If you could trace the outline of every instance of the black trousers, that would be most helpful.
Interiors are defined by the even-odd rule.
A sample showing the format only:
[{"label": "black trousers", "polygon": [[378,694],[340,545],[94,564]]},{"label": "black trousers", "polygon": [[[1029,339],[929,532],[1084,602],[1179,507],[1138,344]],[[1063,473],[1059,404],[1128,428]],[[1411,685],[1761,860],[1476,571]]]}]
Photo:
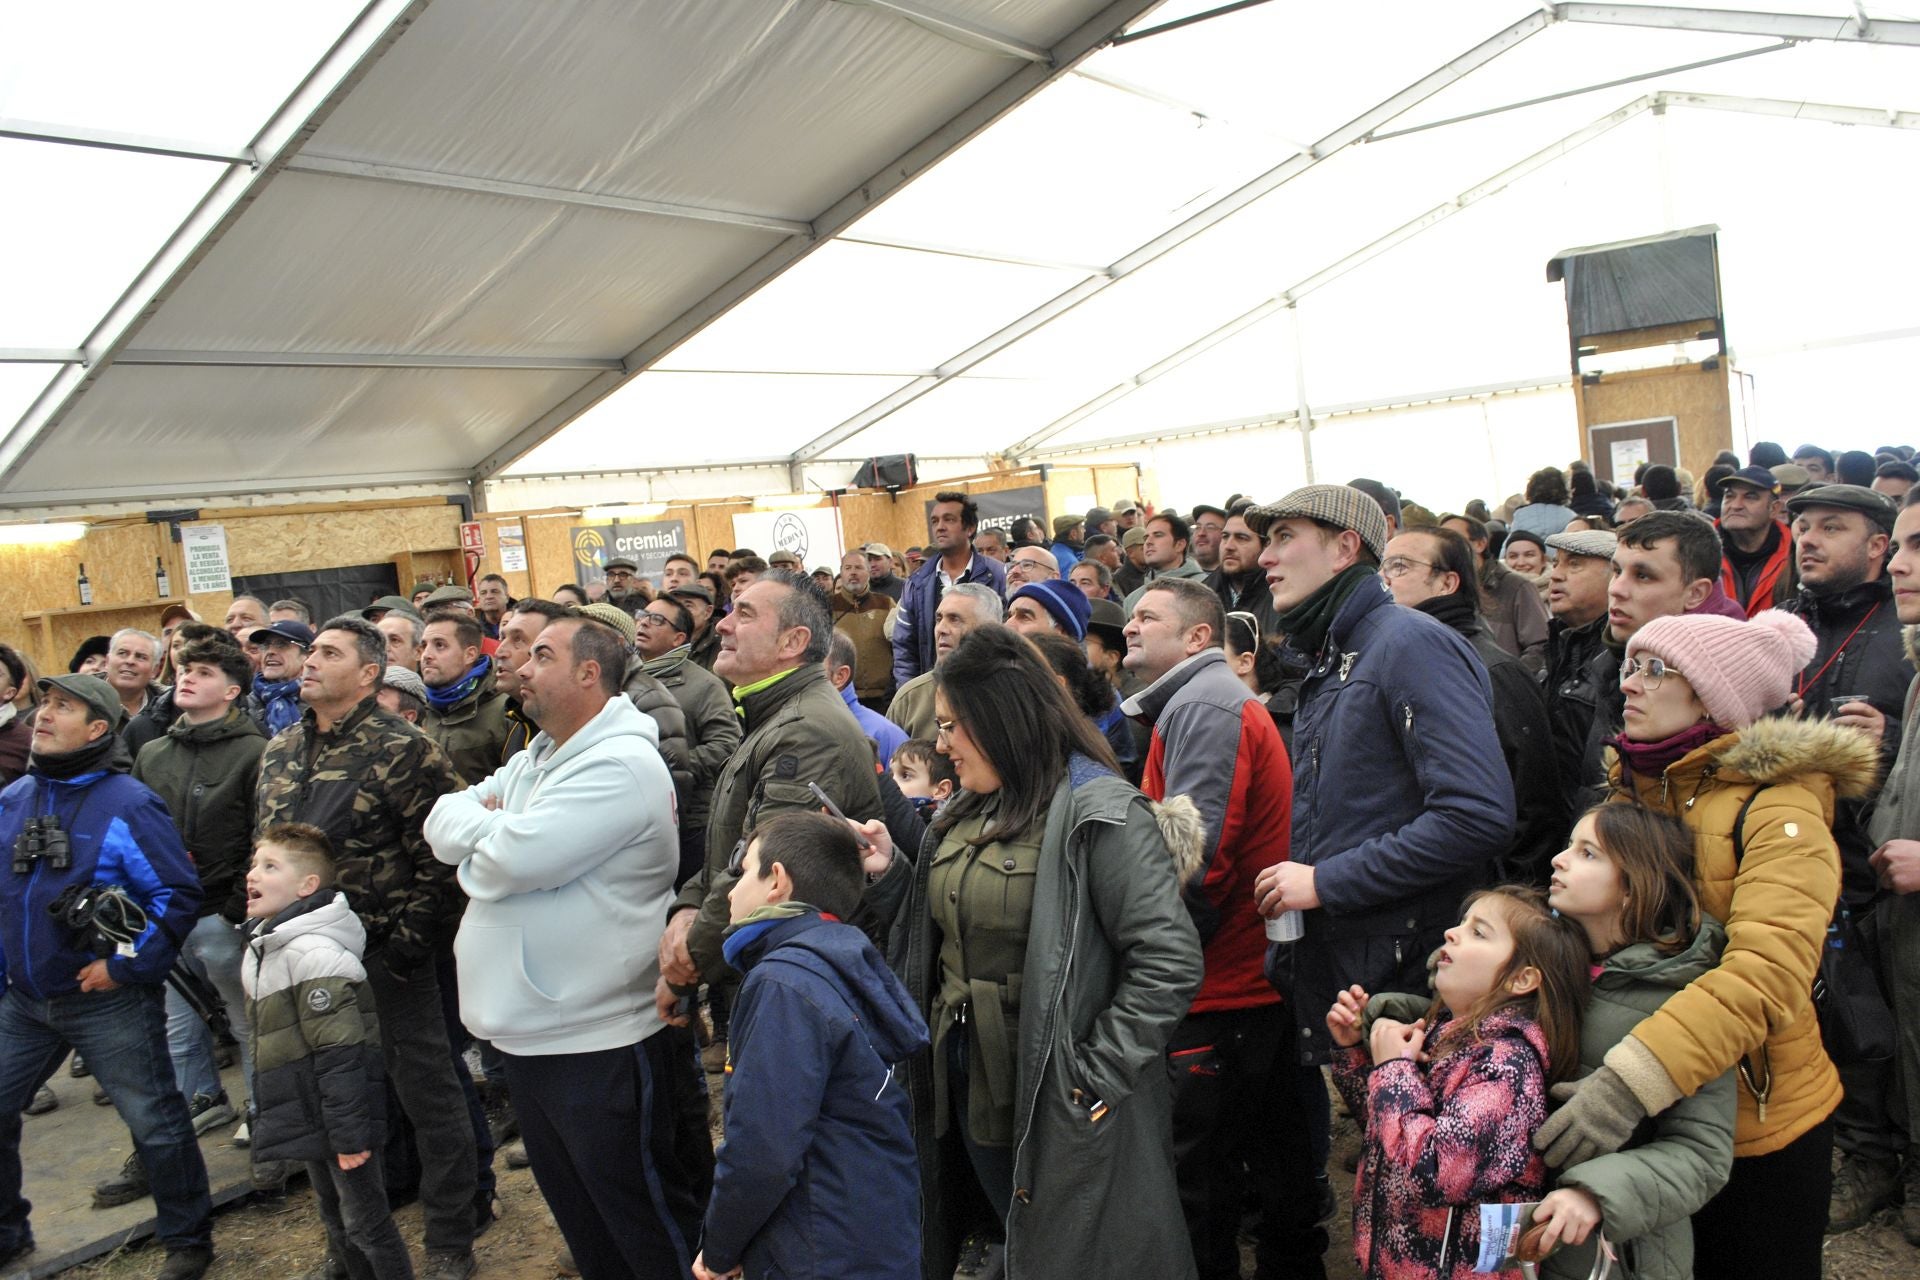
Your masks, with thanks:
[{"label": "black trousers", "polygon": [[546,1056],[505,1055],[508,1075],[533,1173],[585,1280],[646,1279],[689,1276],[711,1181],[713,1156],[701,1109],[697,1142],[683,1112],[689,1099],[684,1075],[699,1073],[690,1038],[670,1027],[637,1044],[613,1050]]},{"label": "black trousers", "polygon": [[1291,1051],[1297,1033],[1291,1011],[1282,1003],[1245,1009],[1189,1014],[1171,1038],[1167,1054],[1173,1089],[1173,1141],[1179,1192],[1200,1280],[1238,1280],[1241,1268],[1237,1237],[1242,1207],[1251,1193],[1260,1213],[1255,1271],[1259,1280],[1323,1280],[1328,1234],[1317,1222],[1320,1203],[1310,1124]]},{"label": "black trousers", "polygon": [[1695,1280],[1750,1280],[1764,1275],[1769,1280],[1818,1280],[1822,1275],[1822,1248],[1832,1181],[1830,1162],[1834,1145],[1834,1123],[1831,1116],[1781,1150],[1764,1155],[1734,1159],[1728,1184],[1693,1216]]}]

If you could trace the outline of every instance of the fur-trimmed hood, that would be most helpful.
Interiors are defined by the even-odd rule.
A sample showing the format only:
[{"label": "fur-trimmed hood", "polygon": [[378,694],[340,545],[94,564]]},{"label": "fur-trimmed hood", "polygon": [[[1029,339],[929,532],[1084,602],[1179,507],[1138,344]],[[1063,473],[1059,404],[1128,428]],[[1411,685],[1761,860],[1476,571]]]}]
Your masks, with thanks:
[{"label": "fur-trimmed hood", "polygon": [[1920,669],[1920,625],[1910,625],[1902,628],[1902,643],[1903,651],[1909,663]]},{"label": "fur-trimmed hood", "polygon": [[1160,802],[1150,802],[1157,825],[1173,859],[1179,883],[1186,884],[1200,868],[1205,856],[1206,829],[1203,817],[1194,802],[1187,795],[1173,795]]},{"label": "fur-trimmed hood", "polygon": [[1858,798],[1871,793],[1879,781],[1880,757],[1875,745],[1858,731],[1828,721],[1775,716],[1760,719],[1735,734],[1709,745],[1719,767],[1767,785],[1804,780],[1815,774],[1829,777],[1838,798]]}]

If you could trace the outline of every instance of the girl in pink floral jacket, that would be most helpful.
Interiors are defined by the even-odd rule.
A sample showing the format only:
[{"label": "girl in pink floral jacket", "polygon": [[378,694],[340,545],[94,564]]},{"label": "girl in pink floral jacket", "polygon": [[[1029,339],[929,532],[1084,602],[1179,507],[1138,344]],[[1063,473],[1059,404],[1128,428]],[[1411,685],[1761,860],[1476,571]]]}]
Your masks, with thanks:
[{"label": "girl in pink floral jacket", "polygon": [[1479,1250],[1479,1205],[1538,1199],[1546,1185],[1546,1170],[1530,1141],[1547,1114],[1548,1087],[1578,1068],[1580,1012],[1589,989],[1587,943],[1578,925],[1553,915],[1540,891],[1509,886],[1469,897],[1461,922],[1446,933],[1433,980],[1438,999],[1419,1017],[1416,998],[1389,994],[1372,999],[1357,985],[1339,996],[1326,1021],[1335,1045],[1334,1080],[1367,1133],[1352,1204],[1355,1257],[1368,1280],[1468,1280]]}]

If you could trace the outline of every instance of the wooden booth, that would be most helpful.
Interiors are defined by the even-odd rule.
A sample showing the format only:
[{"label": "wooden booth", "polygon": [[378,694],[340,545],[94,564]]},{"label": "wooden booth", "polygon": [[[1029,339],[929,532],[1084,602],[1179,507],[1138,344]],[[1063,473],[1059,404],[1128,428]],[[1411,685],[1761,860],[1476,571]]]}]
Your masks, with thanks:
[{"label": "wooden booth", "polygon": [[[1706,226],[1646,238],[1569,250],[1554,257],[1547,266],[1548,281],[1564,281],[1573,377],[1580,435],[1576,455],[1590,459],[1602,482],[1629,485],[1639,462],[1665,463],[1702,474],[1717,453],[1733,446],[1731,377],[1720,294],[1716,226]],[[1675,352],[1665,363],[1649,363],[1648,353]]]}]

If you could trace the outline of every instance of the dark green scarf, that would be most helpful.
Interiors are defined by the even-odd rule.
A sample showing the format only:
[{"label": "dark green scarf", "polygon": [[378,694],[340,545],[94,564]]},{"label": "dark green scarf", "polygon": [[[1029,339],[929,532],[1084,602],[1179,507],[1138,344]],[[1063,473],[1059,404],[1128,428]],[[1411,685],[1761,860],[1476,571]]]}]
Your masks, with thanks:
[{"label": "dark green scarf", "polygon": [[1310,657],[1317,655],[1325,643],[1332,623],[1341,606],[1364,582],[1378,584],[1377,571],[1372,565],[1356,563],[1337,575],[1295,607],[1279,615],[1275,625],[1286,637],[1289,646]]}]

